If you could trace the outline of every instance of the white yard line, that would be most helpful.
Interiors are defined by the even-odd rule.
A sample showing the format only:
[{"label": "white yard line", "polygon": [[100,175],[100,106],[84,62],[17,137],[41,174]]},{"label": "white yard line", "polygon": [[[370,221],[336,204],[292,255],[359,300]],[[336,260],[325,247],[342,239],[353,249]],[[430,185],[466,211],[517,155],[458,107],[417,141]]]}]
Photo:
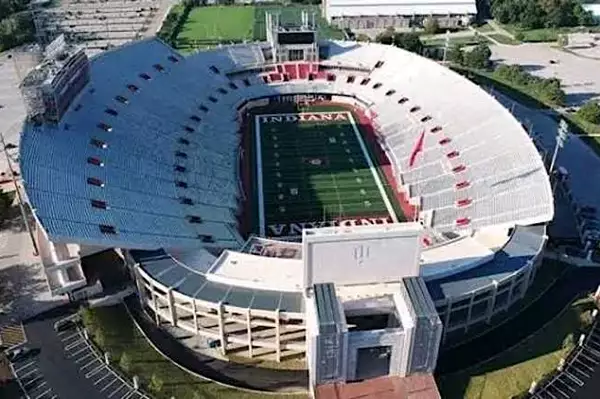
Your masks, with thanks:
[{"label": "white yard line", "polygon": [[[335,190],[338,201],[338,217],[341,218],[345,215],[343,215],[343,210],[342,201],[340,195],[339,190],[335,176],[332,172],[328,172],[332,180]],[[326,144],[324,147],[327,154],[327,157],[328,161],[332,159],[328,148]],[[324,221],[326,217],[324,214]]]},{"label": "white yard line", "polygon": [[346,112],[362,151],[365,158],[366,159],[373,177],[377,185],[388,212],[394,223],[399,223],[395,212],[382,183],[376,168],[373,162],[370,157],[369,153],[356,124],[355,120],[350,112]]},{"label": "white yard line", "polygon": [[255,133],[256,145],[255,143],[256,151],[256,170],[257,180],[258,198],[259,228],[260,236],[265,236],[265,219],[264,200],[263,185],[262,162],[261,134],[260,117],[262,115],[255,115]]}]

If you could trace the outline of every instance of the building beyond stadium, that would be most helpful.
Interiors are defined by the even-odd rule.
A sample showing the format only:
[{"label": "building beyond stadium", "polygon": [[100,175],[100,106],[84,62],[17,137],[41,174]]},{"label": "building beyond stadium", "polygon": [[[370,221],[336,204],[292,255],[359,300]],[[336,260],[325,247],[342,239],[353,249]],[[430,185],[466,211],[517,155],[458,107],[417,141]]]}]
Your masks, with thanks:
[{"label": "building beyond stadium", "polygon": [[[61,120],[55,123],[57,101],[48,102],[46,111],[38,105],[23,128],[20,159],[24,184],[36,221],[40,252],[51,292],[79,297],[90,291],[81,264],[82,256],[112,248],[121,249],[134,277],[141,303],[158,324],[167,323],[194,334],[227,353],[277,360],[306,355],[312,389],[324,384],[365,379],[382,374],[402,376],[433,371],[440,343],[485,323],[523,297],[534,278],[546,240],[545,223],[554,218],[553,198],[545,165],[525,131],[512,115],[482,89],[433,61],[388,45],[332,41],[318,43],[312,22],[304,14],[301,27],[282,26],[277,17],[269,16],[268,42],[221,47],[184,57],[158,39],[140,41],[95,56],[89,63],[63,61],[79,52],[60,55],[64,68],[89,67],[89,81],[78,94],[60,97]],[[258,107],[305,107],[314,104],[341,104],[361,115],[361,124],[373,129],[389,173],[378,175],[371,164],[374,180],[387,180],[413,222],[373,221],[367,217],[307,224],[295,241],[245,234],[242,208],[256,209],[245,163],[250,159],[261,166],[260,135],[248,131],[247,117]],[[255,148],[243,146],[249,136],[258,142]],[[76,71],[62,71],[60,76],[82,76]],[[263,194],[257,165],[257,193]],[[47,73],[42,82],[53,80]],[[62,93],[73,93],[60,85]]]},{"label": "building beyond stadium", "polygon": [[429,17],[436,20],[441,28],[458,28],[468,26],[477,13],[476,0],[398,0],[392,1],[370,0],[324,0],[322,6],[323,15],[328,22],[341,28],[348,28],[352,30],[375,29],[381,30],[391,27],[399,29],[414,28],[421,28],[425,19]]}]

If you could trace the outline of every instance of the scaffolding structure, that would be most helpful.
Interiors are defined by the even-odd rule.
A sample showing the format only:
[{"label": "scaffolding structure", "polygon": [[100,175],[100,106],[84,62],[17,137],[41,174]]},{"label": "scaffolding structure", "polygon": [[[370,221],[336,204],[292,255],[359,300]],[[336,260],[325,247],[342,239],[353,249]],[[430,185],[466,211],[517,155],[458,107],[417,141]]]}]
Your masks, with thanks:
[{"label": "scaffolding structure", "polygon": [[20,88],[26,108],[28,119],[52,123],[58,123],[72,101],[82,89],[90,81],[89,61],[82,47],[67,44],[62,34],[46,47],[43,61],[26,75],[21,83]]}]

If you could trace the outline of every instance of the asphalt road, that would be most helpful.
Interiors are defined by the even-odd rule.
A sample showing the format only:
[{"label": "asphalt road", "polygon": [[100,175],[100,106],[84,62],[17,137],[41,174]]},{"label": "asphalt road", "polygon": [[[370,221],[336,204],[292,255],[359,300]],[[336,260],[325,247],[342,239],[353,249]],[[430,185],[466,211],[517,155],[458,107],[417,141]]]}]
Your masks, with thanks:
[{"label": "asphalt road", "polygon": [[[39,381],[44,381],[45,390],[50,389],[51,394],[48,398],[73,399],[105,399],[109,398],[120,399],[124,396],[128,398],[133,396],[126,396],[125,391],[114,392],[114,389],[103,389],[107,384],[100,384],[81,370],[82,364],[77,362],[75,355],[83,354],[85,350],[78,353],[73,352],[77,343],[64,341],[73,334],[59,334],[55,332],[53,326],[56,321],[68,315],[73,313],[73,309],[66,307],[61,307],[45,313],[25,322],[25,329],[28,339],[28,347],[39,349],[39,353],[29,359],[35,362],[36,376]],[[98,369],[98,377],[106,376],[106,370]]]}]

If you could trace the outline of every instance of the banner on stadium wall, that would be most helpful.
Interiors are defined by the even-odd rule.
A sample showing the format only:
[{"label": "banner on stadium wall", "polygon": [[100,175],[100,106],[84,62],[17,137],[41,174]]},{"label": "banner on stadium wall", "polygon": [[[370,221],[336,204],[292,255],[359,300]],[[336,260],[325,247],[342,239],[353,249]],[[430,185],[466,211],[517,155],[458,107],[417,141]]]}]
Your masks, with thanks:
[{"label": "banner on stadium wall", "polygon": [[335,95],[331,95],[331,100],[336,103],[342,103],[346,104],[355,105],[356,99],[356,98],[349,96]]},{"label": "banner on stadium wall", "polygon": [[331,101],[333,95],[325,94],[292,94],[288,95],[284,95],[274,96],[270,98],[270,103],[302,103],[300,102],[309,103],[316,102]]}]

